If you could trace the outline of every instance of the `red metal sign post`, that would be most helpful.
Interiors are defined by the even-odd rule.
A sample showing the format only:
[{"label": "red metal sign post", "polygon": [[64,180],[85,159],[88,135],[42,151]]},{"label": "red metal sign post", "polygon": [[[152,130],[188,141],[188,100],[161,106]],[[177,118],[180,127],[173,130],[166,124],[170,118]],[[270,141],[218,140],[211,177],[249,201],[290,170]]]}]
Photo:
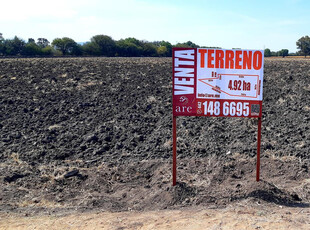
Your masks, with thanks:
[{"label": "red metal sign post", "polygon": [[257,149],[257,163],[256,180],[259,181],[260,177],[260,155],[261,133],[262,104],[263,82],[263,73],[264,51],[260,50],[231,50],[198,48],[174,48],[173,51],[173,167],[172,172],[173,182],[173,186],[176,185],[177,169],[177,116],[207,116],[218,117],[239,117],[258,118]]},{"label": "red metal sign post", "polygon": [[261,139],[261,119],[259,116],[258,120],[258,124],[257,141],[257,163],[256,167],[257,165],[256,176],[256,181],[259,181],[260,179],[260,155]]},{"label": "red metal sign post", "polygon": [[176,151],[177,149],[176,142],[177,144],[177,134],[176,129],[177,127],[176,116],[173,116],[173,171],[172,169],[173,173],[173,186],[177,185],[176,184],[176,175],[177,169],[176,165],[177,155]]}]

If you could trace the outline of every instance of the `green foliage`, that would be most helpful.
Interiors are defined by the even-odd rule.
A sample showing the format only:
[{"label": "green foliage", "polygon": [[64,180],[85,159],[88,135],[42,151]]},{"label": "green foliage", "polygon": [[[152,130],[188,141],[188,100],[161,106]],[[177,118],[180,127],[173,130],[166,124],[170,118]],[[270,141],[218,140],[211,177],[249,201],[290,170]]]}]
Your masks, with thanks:
[{"label": "green foliage", "polygon": [[99,56],[101,54],[100,51],[99,47],[95,43],[91,42],[86,42],[86,43],[82,45],[82,51],[84,55]]},{"label": "green foliage", "polygon": [[25,41],[21,39],[16,36],[12,39],[4,39],[1,33],[0,34],[0,55],[4,55],[13,56],[11,55],[37,56],[41,55],[48,56],[52,55],[54,51],[52,47],[47,45],[43,45],[48,43],[47,39],[43,39],[42,41],[46,42],[41,44],[36,43],[34,39],[33,38],[29,38],[27,43],[25,43]]},{"label": "green foliage", "polygon": [[162,41],[159,43],[160,47],[162,47],[160,46],[166,47],[167,52],[166,52],[164,56],[169,57],[173,56],[172,55],[172,49],[173,47],[171,43],[166,41]]},{"label": "green foliage", "polygon": [[60,50],[54,49],[52,46],[52,56],[62,56],[63,54]]},{"label": "green foliage", "polygon": [[35,43],[35,40],[33,38],[29,38],[27,43]]},{"label": "green foliage", "polygon": [[47,56],[51,56],[53,53],[53,48],[51,46],[47,46],[41,49],[41,51],[42,55]]},{"label": "green foliage", "polygon": [[122,39],[116,42],[117,50],[117,55],[120,56],[136,57],[141,56],[143,52],[143,48],[141,46],[141,42],[134,38],[125,38],[127,39]]},{"label": "green foliage", "polygon": [[131,43],[137,45],[135,46],[141,47],[142,46],[142,42],[135,38],[129,37],[130,38],[126,38],[125,40],[127,43]]},{"label": "green foliage", "polygon": [[296,43],[297,47],[300,51],[299,52],[306,57],[308,55],[310,55],[310,37],[308,36],[304,36],[300,38]]},{"label": "green foliage", "polygon": [[283,50],[278,51],[279,56],[282,56],[284,58],[286,56],[288,56],[289,50],[287,49],[281,49]]},{"label": "green foliage", "polygon": [[90,42],[85,43],[82,47],[81,46],[83,55],[100,56],[100,55],[109,56],[168,56],[172,56],[172,46],[169,42],[163,41],[159,42],[155,42],[141,41],[135,38],[130,37],[125,39],[121,39],[118,41],[114,41],[111,37],[104,35],[97,35],[92,37]]},{"label": "green foliage", "polygon": [[162,57],[167,56],[168,51],[166,46],[159,46],[157,49],[157,51],[158,55]]},{"label": "green foliage", "polygon": [[[146,56],[153,57],[157,56],[164,57],[172,57],[172,47],[199,48],[200,46],[190,41],[182,43],[177,43],[174,47],[169,41],[156,41],[152,42],[144,41],[131,37],[114,41],[110,36],[104,35],[96,35],[91,38],[89,42],[87,42],[82,45],[77,44],[73,39],[66,37],[54,39],[51,44],[46,38],[38,38],[36,43],[33,38],[29,38],[27,43],[16,36],[12,39],[4,39],[0,32],[0,55],[17,55],[36,56],[40,55],[47,56],[53,55],[55,56],[66,55],[81,56],[79,55],[100,56],[116,56],[139,57]],[[306,36],[299,39],[296,43],[300,50],[297,54],[310,55],[310,38]],[[276,56],[280,55],[283,57],[288,56],[289,54],[287,49],[283,49],[277,52],[272,51],[267,48],[264,51],[265,57]],[[215,47],[201,46],[201,48],[208,48],[221,49],[221,47]],[[241,48],[232,48],[236,50]]]},{"label": "green foliage", "polygon": [[264,51],[264,56],[266,57],[270,57],[271,56],[271,52],[269,48],[266,48]]},{"label": "green foliage", "polygon": [[3,45],[3,50],[4,54],[9,55],[18,55],[22,53],[23,49],[25,46],[25,41],[21,39],[16,36],[12,39],[8,39],[4,40]]},{"label": "green foliage", "polygon": [[49,46],[50,43],[49,42],[46,38],[38,38],[37,41],[37,43],[36,43],[39,47],[44,48],[48,46]]},{"label": "green foliage", "polygon": [[52,42],[52,46],[54,46],[55,50],[57,50],[61,51],[62,55],[63,54],[66,52],[66,48],[64,42],[62,38],[55,38]]},{"label": "green foliage", "polygon": [[143,42],[142,44],[143,56],[147,56],[151,57],[158,56],[157,52],[157,48],[153,43],[147,42]]},{"label": "green foliage", "polygon": [[33,42],[28,42],[23,49],[22,54],[28,56],[33,56],[40,55],[42,54],[42,50],[41,49],[38,45]]},{"label": "green foliage", "polygon": [[72,52],[71,54],[77,56],[81,56],[83,53],[82,46],[78,44],[75,44],[77,45],[73,47]]},{"label": "green foliage", "polygon": [[200,46],[190,41],[188,41],[184,43],[178,43],[174,46],[177,47],[192,48],[199,48]]},{"label": "green foliage", "polygon": [[55,49],[61,51],[62,54],[65,55],[75,55],[79,49],[77,44],[73,39],[66,37],[62,37],[64,38],[57,38],[53,40],[52,45]]},{"label": "green foliage", "polygon": [[0,55],[3,55],[4,49],[4,44],[3,46],[4,40],[2,33],[0,33]]},{"label": "green foliage", "polygon": [[116,50],[116,44],[114,40],[109,36],[105,35],[96,35],[91,38],[91,43],[92,43],[90,47],[92,51],[93,52],[100,55],[107,56],[115,56]]}]

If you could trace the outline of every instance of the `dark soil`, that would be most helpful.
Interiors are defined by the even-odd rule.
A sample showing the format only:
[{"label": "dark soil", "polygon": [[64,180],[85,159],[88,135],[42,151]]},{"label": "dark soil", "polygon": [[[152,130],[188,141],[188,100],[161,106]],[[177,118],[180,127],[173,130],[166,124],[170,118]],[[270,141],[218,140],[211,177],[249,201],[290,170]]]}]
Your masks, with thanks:
[{"label": "dark soil", "polygon": [[172,153],[171,58],[57,58],[51,59],[0,59],[0,210],[29,213],[46,211],[99,209],[112,211],[133,210],[149,210],[203,205],[209,207],[219,207],[244,200],[281,205],[307,207],[310,200],[310,181],[309,177],[310,157],[310,60],[265,60],[262,136],[262,157],[261,182],[255,182],[257,121],[253,119],[235,118],[179,117],[178,123],[178,185],[171,187],[171,163]]}]

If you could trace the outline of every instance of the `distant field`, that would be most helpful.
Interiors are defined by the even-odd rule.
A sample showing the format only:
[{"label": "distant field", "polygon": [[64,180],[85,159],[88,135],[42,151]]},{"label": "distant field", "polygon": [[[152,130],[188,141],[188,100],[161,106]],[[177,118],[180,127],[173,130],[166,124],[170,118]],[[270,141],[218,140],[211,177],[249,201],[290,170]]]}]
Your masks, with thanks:
[{"label": "distant field", "polygon": [[[309,168],[310,164],[310,77],[309,58],[295,57],[265,59],[263,100],[261,182],[255,182],[256,142],[257,125],[255,119],[182,117],[178,118],[178,185],[171,187],[172,133],[171,97],[172,87],[172,58],[45,58],[0,59],[0,219],[0,228],[6,223],[12,223],[9,218],[17,213],[28,216],[47,215],[66,215],[72,212],[96,211],[100,212],[159,211],[155,216],[160,219],[160,210],[178,210],[181,214],[184,208],[201,209],[212,208],[221,224],[221,218],[216,212],[222,213],[222,208],[233,207],[241,203],[250,210],[245,216],[262,216],[264,223],[280,219],[271,211],[279,208],[294,207],[294,217],[284,213],[284,217],[298,224],[308,224],[304,216],[298,220],[298,213],[308,213],[310,198]],[[265,212],[258,214],[250,208],[254,205],[267,207]],[[212,221],[207,212],[201,215]],[[111,214],[108,218],[119,218]],[[125,212],[120,218],[127,217]],[[137,229],[142,223],[136,223]]]},{"label": "distant field", "polygon": [[305,59],[310,59],[310,56],[307,56],[306,58],[303,56],[287,56],[283,58],[284,57],[279,56],[275,57],[275,56],[271,57],[266,57],[264,58],[271,59],[302,59],[307,60]]}]

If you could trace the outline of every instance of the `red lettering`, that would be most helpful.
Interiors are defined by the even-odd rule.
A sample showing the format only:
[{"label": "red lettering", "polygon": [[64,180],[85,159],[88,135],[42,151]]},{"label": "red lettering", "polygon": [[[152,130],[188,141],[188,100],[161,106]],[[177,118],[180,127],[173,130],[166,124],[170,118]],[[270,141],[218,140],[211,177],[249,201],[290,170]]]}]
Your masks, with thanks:
[{"label": "red lettering", "polygon": [[215,53],[215,68],[224,68],[224,51],[222,50],[216,50]]},{"label": "red lettering", "polygon": [[233,69],[234,67],[234,59],[233,61],[234,56],[234,52],[231,50],[226,50],[225,59],[225,68],[228,69]]},{"label": "red lettering", "polygon": [[200,68],[208,68],[213,69],[211,68],[240,69],[252,69],[258,70],[262,68],[263,58],[261,51],[254,51],[256,52],[244,50],[226,50],[202,49],[198,49],[200,56]]},{"label": "red lettering", "polygon": [[259,51],[255,51],[253,55],[253,67],[256,71],[257,70],[261,69],[262,65],[262,53]]},{"label": "red lettering", "polygon": [[243,51],[243,69],[251,69],[252,67],[252,51]]},{"label": "red lettering", "polygon": [[241,50],[238,50],[234,53],[236,54],[235,61],[235,67],[236,69],[240,69],[243,67],[240,65],[240,61],[243,59],[239,56],[243,53],[242,52]]},{"label": "red lettering", "polygon": [[213,49],[209,49],[208,52],[208,68],[214,68],[214,64],[212,64],[212,61],[214,61],[214,57],[212,55],[214,54],[214,50]]},{"label": "red lettering", "polygon": [[203,68],[205,67],[205,55],[207,52],[207,50],[205,49],[200,49],[197,51],[201,54],[200,57],[201,57],[200,62],[200,67]]}]

